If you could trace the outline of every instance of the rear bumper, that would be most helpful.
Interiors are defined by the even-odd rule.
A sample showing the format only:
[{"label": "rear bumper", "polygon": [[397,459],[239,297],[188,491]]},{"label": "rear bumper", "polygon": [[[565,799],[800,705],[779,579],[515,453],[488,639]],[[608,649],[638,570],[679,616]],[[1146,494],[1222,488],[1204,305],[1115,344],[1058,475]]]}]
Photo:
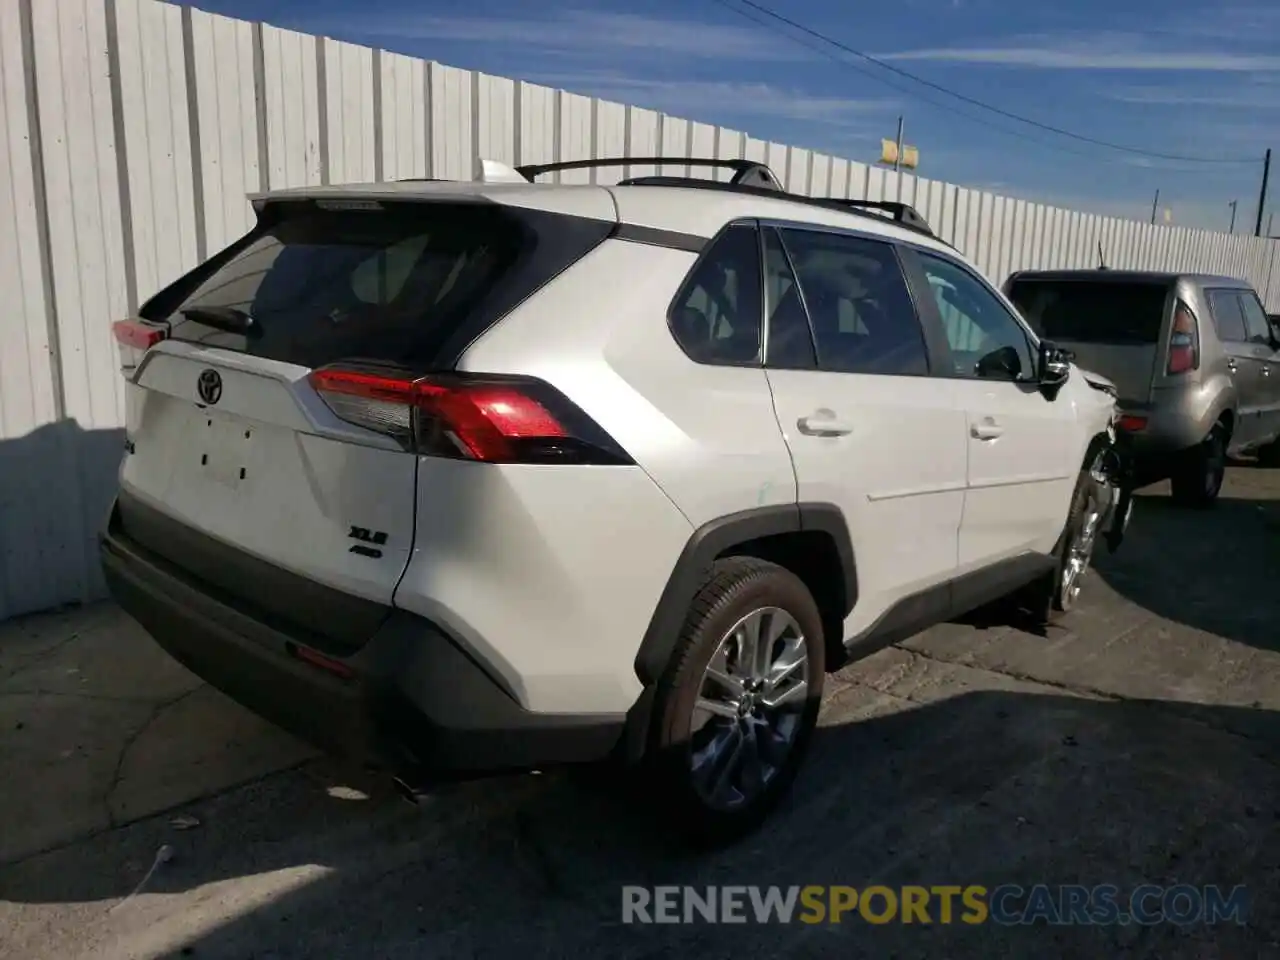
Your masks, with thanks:
[{"label": "rear bumper", "polygon": [[1144,421],[1141,429],[1121,432],[1120,437],[1127,451],[1134,459],[1144,479],[1163,479],[1176,467],[1185,453],[1195,448],[1205,439],[1217,418],[1217,408],[1211,404],[1210,399],[1195,389],[1157,389],[1153,402],[1145,403],[1121,401],[1119,413],[1140,418]]},{"label": "rear bumper", "polygon": [[626,716],[533,713],[522,708],[476,661],[429,621],[394,609],[366,645],[350,656],[304,659],[312,651],[293,636],[246,613],[169,562],[148,552],[123,534],[114,514],[100,544],[103,569],[111,595],[166,651],[207,682],[256,713],[323,750],[387,770],[413,783],[603,760],[619,750],[626,724]]}]

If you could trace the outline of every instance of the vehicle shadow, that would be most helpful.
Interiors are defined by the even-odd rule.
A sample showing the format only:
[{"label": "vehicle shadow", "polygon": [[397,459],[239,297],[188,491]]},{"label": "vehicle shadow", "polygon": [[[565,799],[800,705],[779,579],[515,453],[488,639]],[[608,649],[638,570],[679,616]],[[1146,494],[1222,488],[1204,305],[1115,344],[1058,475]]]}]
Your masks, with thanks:
[{"label": "vehicle shadow", "polygon": [[69,603],[99,599],[106,593],[99,565],[96,538],[114,495],[124,442],[124,429],[83,429],[75,420],[65,419],[38,428],[20,437],[0,441],[0,620]]},{"label": "vehicle shadow", "polygon": [[[123,897],[137,886],[160,843],[172,844],[176,856],[152,875],[146,891],[185,897],[139,898],[102,915],[100,937],[117,936],[121,955],[221,957],[459,957],[686,956],[946,956],[957,958],[1130,955],[1155,958],[1263,956],[1280,932],[1280,748],[1280,714],[1240,708],[1187,708],[1173,702],[1100,700],[1004,691],[973,692],[933,702],[884,704],[869,690],[848,686],[829,699],[813,749],[792,797],[762,831],[725,850],[698,854],[681,849],[631,782],[559,774],[498,780],[446,790],[417,811],[384,794],[356,803],[330,797],[317,773],[277,778],[192,807],[201,826],[179,833],[161,818],[9,867],[0,878],[0,899],[21,903],[82,903]],[[1248,886],[1251,910],[1243,927],[1006,927],[993,934],[931,914],[932,924],[871,924],[853,914],[842,924],[648,926],[621,923],[623,885],[984,885],[1006,884],[1115,884],[1125,893],[1141,883]]]},{"label": "vehicle shadow", "polygon": [[1167,620],[1263,650],[1280,651],[1280,631],[1277,627],[1276,583],[1280,582],[1280,471],[1232,470],[1227,490],[1209,511],[1178,507],[1156,488],[1138,492],[1128,535],[1119,552],[1112,557],[1100,548],[1095,567],[1097,574],[1122,597]]}]

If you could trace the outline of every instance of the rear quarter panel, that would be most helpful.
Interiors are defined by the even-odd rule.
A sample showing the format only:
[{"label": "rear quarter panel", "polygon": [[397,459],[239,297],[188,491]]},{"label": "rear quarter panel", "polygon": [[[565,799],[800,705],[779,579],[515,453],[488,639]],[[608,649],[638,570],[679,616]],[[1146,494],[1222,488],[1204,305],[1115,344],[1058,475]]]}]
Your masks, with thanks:
[{"label": "rear quarter panel", "polygon": [[[534,375],[552,384],[593,418],[635,459],[637,467],[506,467],[480,472],[460,463],[421,472],[418,534],[412,561],[395,602],[448,625],[500,672],[509,689],[528,709],[567,712],[624,711],[640,692],[633,662],[661,594],[693,530],[705,522],[751,507],[796,503],[795,477],[763,369],[699,366],[682,352],[667,327],[668,306],[697,257],[692,253],[611,238],[474,341],[459,361],[461,371]],[[474,522],[461,525],[455,504],[469,503]]]},{"label": "rear quarter panel", "polygon": [[796,487],[790,456],[774,413],[772,396],[763,368],[711,366],[692,362],[679,347],[666,324],[669,305],[697,257],[692,253],[619,240],[608,240],[473,344],[458,366],[464,370],[519,373],[541,377],[556,386],[607,430],[668,495],[694,526],[749,507],[795,503]]},{"label": "rear quarter panel", "polygon": [[1154,381],[1149,444],[1171,450],[1183,449],[1199,443],[1224,412],[1237,413],[1238,399],[1236,388],[1227,367],[1228,353],[1218,334],[1204,287],[1194,279],[1182,278],[1177,285],[1176,294],[1193,312],[1197,320],[1200,360],[1198,369],[1188,374],[1169,375],[1160,366]]}]

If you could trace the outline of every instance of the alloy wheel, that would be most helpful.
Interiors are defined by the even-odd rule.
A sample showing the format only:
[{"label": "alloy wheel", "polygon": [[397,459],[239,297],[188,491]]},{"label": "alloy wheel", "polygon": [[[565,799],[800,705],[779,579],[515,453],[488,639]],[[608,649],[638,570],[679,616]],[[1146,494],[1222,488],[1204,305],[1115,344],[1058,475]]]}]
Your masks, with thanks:
[{"label": "alloy wheel", "polygon": [[1081,592],[1082,582],[1089,570],[1102,518],[1103,508],[1095,482],[1087,493],[1080,521],[1068,543],[1061,576],[1061,607],[1065,611],[1073,607]]},{"label": "alloy wheel", "polygon": [[719,810],[739,809],[759,796],[785,766],[802,728],[810,681],[806,639],[796,619],[778,607],[763,607],[746,614],[724,634],[703,673],[692,713],[690,763],[693,786],[704,803]]}]

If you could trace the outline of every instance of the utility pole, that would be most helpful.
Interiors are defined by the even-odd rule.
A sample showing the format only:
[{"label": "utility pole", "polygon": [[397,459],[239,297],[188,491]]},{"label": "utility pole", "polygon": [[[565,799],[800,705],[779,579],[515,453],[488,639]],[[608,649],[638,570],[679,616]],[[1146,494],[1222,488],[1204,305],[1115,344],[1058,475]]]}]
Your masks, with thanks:
[{"label": "utility pole", "polygon": [[899,116],[897,127],[896,149],[894,165],[894,169],[897,176],[896,195],[899,202],[902,198],[902,178],[901,165],[903,150],[904,120],[903,116]]},{"label": "utility pole", "polygon": [[919,156],[917,148],[904,143],[904,117],[898,117],[896,140],[881,138],[881,153],[877,162],[893,169],[897,176],[897,198],[901,200],[903,171],[908,170],[914,171],[918,168]]},{"label": "utility pole", "polygon": [[1231,218],[1230,222],[1229,233],[1234,233],[1234,224],[1235,224],[1238,201],[1236,200],[1231,200],[1228,205],[1231,209]]},{"label": "utility pole", "polygon": [[1153,202],[1150,222],[1153,226],[1156,223],[1157,211],[1160,193],[1159,188],[1155,192],[1155,196]]},{"label": "utility pole", "polygon": [[1255,231],[1255,236],[1261,236],[1262,221],[1263,213],[1266,203],[1271,155],[1271,150],[1269,147],[1265,152],[1262,182],[1260,192],[1260,197],[1257,210],[1257,217]]}]

